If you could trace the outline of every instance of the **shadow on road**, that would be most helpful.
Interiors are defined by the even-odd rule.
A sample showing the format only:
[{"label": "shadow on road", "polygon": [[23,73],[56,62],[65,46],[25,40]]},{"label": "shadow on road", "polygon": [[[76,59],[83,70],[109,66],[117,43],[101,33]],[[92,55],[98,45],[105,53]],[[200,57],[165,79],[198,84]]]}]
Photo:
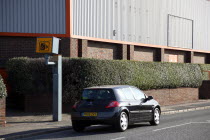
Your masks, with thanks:
[{"label": "shadow on road", "polygon": [[51,132],[56,131],[56,128],[50,128],[48,129],[41,129],[31,130],[19,132],[12,133],[4,135],[0,135],[0,139],[3,138],[10,138],[19,136],[21,138],[22,135],[23,137],[24,139],[24,136],[28,135],[26,136],[32,136],[36,133],[40,133],[40,136],[42,132],[51,131]]},{"label": "shadow on road", "polygon": [[[11,133],[7,135],[1,135],[0,138],[7,138],[15,136],[21,136],[18,138],[21,138],[22,134],[24,136],[25,134],[27,138],[25,139],[39,139],[39,136],[40,137],[43,137],[49,139],[57,139],[62,138],[66,139],[67,138],[86,137],[96,135],[100,136],[106,134],[106,135],[110,135],[119,133],[120,132],[116,131],[114,127],[107,125],[94,125],[96,126],[91,126],[86,128],[85,131],[79,133],[74,131],[69,126],[69,131],[67,128],[65,131],[61,131],[57,132],[56,129],[52,128],[44,129],[39,129],[27,131],[24,131],[15,133]],[[132,129],[134,129],[142,127],[142,128],[146,127],[150,127],[150,125],[148,124],[139,124],[137,125],[133,125],[129,127],[127,131],[132,131]],[[49,131],[51,132],[47,134],[41,132],[43,132],[47,132],[45,131]],[[32,135],[35,133],[39,133],[40,131],[41,133],[38,135]],[[23,136],[22,138],[24,138]]]},{"label": "shadow on road", "polygon": [[[67,130],[63,132],[64,133],[58,135],[54,134],[55,135],[51,135],[47,138],[51,139],[49,138],[55,139],[64,138],[85,137],[96,135],[98,135],[100,138],[100,135],[106,134],[107,135],[111,135],[116,133],[120,133],[117,131],[116,131],[114,127],[107,125],[98,125],[96,126],[87,127],[85,130],[86,131],[80,132],[79,133],[72,130]],[[150,126],[149,124],[139,124],[137,125],[133,125],[129,127],[127,131],[132,131],[132,129],[134,129],[142,127],[142,128],[145,127],[149,127],[147,126],[151,127]]]}]

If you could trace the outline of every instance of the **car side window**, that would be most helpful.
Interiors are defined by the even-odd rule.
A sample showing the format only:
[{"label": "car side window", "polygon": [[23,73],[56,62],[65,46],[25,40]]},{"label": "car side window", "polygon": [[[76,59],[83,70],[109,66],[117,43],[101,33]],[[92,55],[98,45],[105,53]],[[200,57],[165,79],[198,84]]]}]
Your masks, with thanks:
[{"label": "car side window", "polygon": [[145,99],[145,94],[140,90],[136,88],[131,88],[133,92],[135,99],[138,100]]},{"label": "car side window", "polygon": [[124,88],[122,89],[124,96],[125,94],[126,99],[130,100],[134,100],[135,99],[130,88]]},{"label": "car side window", "polygon": [[120,102],[121,101],[123,101],[127,100],[126,96],[125,95],[122,90],[123,89],[116,89],[117,93],[119,97]]}]

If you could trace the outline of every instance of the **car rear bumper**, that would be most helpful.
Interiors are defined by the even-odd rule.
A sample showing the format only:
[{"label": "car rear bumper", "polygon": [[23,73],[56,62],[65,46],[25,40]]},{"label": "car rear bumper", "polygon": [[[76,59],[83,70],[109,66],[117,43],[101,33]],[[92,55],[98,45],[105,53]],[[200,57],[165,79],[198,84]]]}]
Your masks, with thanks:
[{"label": "car rear bumper", "polygon": [[97,116],[95,117],[93,117],[83,116],[83,112],[73,112],[72,111],[71,116],[72,121],[79,121],[84,122],[88,123],[87,122],[91,124],[114,124],[112,123],[116,122],[118,116],[118,112],[97,112]]}]

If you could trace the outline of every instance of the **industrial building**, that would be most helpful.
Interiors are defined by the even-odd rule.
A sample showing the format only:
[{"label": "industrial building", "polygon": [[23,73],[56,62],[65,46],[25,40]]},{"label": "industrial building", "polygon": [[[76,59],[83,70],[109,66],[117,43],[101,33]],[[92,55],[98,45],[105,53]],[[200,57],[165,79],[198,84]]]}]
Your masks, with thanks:
[{"label": "industrial building", "polygon": [[66,57],[79,57],[103,59],[117,59],[141,61],[173,62],[186,63],[210,63],[210,11],[210,0],[0,0],[0,65],[3,65],[9,58],[22,56],[35,57],[41,57],[44,55],[35,53],[36,41],[36,37],[57,37],[61,38],[60,45],[60,53]]}]

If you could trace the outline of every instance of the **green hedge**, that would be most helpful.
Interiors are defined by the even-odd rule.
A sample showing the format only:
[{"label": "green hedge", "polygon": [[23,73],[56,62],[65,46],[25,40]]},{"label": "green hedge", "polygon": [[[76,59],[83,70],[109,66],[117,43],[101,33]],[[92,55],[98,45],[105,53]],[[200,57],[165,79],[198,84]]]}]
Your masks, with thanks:
[{"label": "green hedge", "polygon": [[52,87],[52,77],[51,79],[52,73],[50,67],[47,67],[44,63],[44,59],[31,59],[24,57],[20,57],[18,58],[14,58],[8,61],[7,65],[8,77],[8,81],[11,87],[12,92],[14,92],[20,94],[36,94],[51,93],[52,91],[50,87]]},{"label": "green hedge", "polygon": [[209,80],[208,72],[203,72],[206,71],[210,71],[210,64],[200,64],[201,69],[203,76],[203,80]]},{"label": "green hedge", "polygon": [[0,98],[3,98],[7,96],[7,93],[5,84],[4,84],[2,76],[0,74]]},{"label": "green hedge", "polygon": [[[156,89],[168,88],[189,87],[193,87],[197,88],[201,85],[203,77],[201,71],[200,66],[196,64],[165,63],[153,62],[143,62],[115,60],[107,60],[85,59],[73,59],[65,58],[63,61],[63,98],[64,102],[73,102],[80,97],[81,92],[83,88],[92,86],[101,85],[133,85],[143,90]],[[51,93],[52,79],[52,74],[49,66],[44,65],[43,59],[14,58],[9,61],[7,65],[8,72],[9,76],[9,82],[12,87],[13,92],[16,92],[22,94],[27,94],[32,93],[36,94]]]}]

